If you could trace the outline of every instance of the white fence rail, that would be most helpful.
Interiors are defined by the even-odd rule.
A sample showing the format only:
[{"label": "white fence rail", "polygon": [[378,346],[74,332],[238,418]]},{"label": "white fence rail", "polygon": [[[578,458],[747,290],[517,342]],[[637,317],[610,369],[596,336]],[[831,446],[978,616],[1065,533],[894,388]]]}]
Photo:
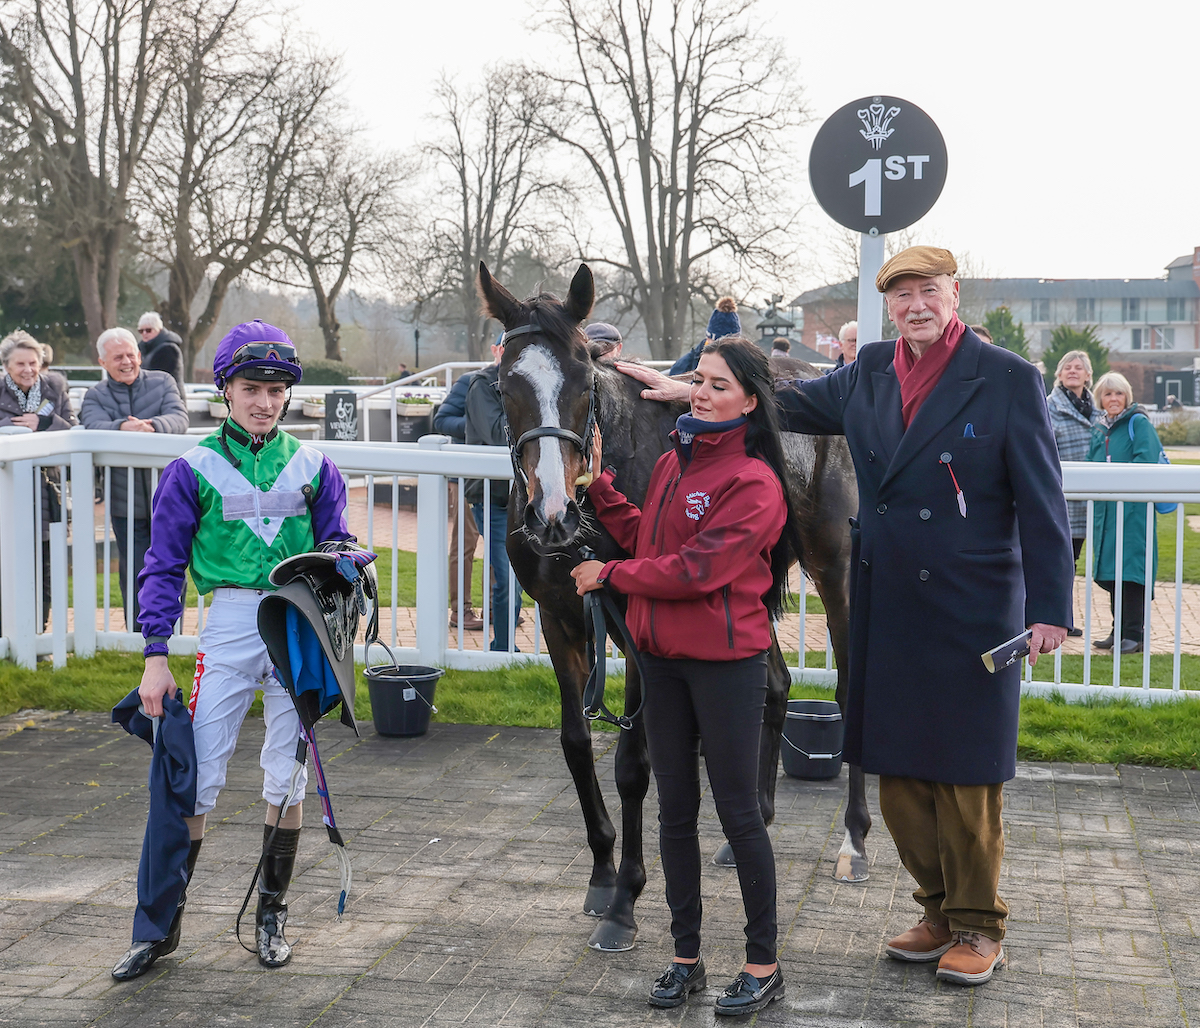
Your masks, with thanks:
[{"label": "white fence rail", "polygon": [[[122,476],[132,486],[136,470],[149,471],[151,491],[165,465],[196,443],[194,437],[76,430],[68,432],[0,434],[0,641],[0,655],[30,669],[45,655],[60,667],[69,653],[87,657],[102,649],[141,651],[141,633],[130,630],[119,596],[132,596],[134,582],[118,582],[113,565],[118,546],[111,527],[112,484]],[[339,466],[350,488],[349,521],[362,543],[380,554],[381,634],[401,660],[447,667],[490,669],[517,660],[546,661],[537,608],[525,608],[527,624],[519,633],[510,626],[507,652],[487,651],[488,633],[464,631],[465,602],[460,598],[456,629],[450,627],[449,575],[467,584],[465,565],[448,569],[450,532],[463,538],[467,504],[459,504],[458,524],[448,524],[448,486],[457,480],[460,494],[466,479],[512,480],[511,462],[505,448],[453,446],[443,436],[428,436],[413,444],[327,441],[312,443]],[[1078,622],[1084,630],[1081,683],[1064,680],[1062,650],[1042,660],[1053,661],[1053,682],[1035,682],[1027,667],[1024,691],[1033,695],[1056,690],[1071,698],[1116,691],[1148,701],[1192,695],[1181,671],[1185,636],[1191,653],[1200,653],[1200,586],[1183,582],[1184,502],[1200,503],[1200,466],[1064,464],[1065,495],[1072,500],[1118,502],[1118,526],[1125,502],[1181,501],[1176,513],[1163,517],[1175,529],[1175,567],[1162,569],[1154,604],[1146,589],[1146,643],[1138,689],[1122,681],[1119,659],[1102,684],[1093,681],[1092,635],[1108,624],[1107,593],[1094,587],[1091,573],[1076,581]],[[823,667],[792,669],[796,680],[833,685],[836,673],[823,615],[805,613],[804,603],[778,626],[784,652],[825,651]],[[173,653],[194,653],[205,614],[203,595],[184,614],[170,643]],[[1172,661],[1171,687],[1151,689],[1151,649]],[[59,480],[61,520],[40,501],[46,472]],[[490,627],[490,590],[475,586],[474,597]],[[492,538],[485,518],[481,581],[486,582]],[[1085,562],[1090,570],[1094,544],[1089,531]],[[415,513],[401,502],[402,491],[415,498]],[[130,518],[125,543],[132,554],[133,528]],[[49,621],[43,626],[43,596],[48,597]],[[1117,561],[1120,567],[1124,540],[1119,531]]]}]

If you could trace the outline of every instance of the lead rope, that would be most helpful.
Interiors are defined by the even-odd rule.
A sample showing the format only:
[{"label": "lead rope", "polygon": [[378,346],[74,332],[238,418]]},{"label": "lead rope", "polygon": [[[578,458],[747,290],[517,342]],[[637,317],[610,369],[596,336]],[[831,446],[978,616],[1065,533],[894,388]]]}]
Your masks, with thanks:
[{"label": "lead rope", "polygon": [[[629,731],[644,706],[647,684],[640,653],[634,643],[625,619],[613,599],[604,589],[589,591],[583,596],[586,646],[590,669],[583,693],[583,714],[589,720],[600,720]],[[606,672],[608,628],[605,614],[612,620],[624,640],[626,657],[633,660],[641,680],[642,694],[637,708],[631,714],[627,711],[618,717],[604,703]],[[595,553],[588,547],[580,547],[580,555],[583,560],[595,559]]]}]

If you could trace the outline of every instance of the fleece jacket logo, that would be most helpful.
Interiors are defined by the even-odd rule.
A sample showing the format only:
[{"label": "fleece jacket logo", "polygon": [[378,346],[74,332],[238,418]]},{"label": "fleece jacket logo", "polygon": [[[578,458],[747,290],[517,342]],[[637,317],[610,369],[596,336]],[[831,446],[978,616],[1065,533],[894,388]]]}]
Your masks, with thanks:
[{"label": "fleece jacket logo", "polygon": [[686,504],[685,515],[695,521],[699,521],[709,508],[711,504],[711,499],[709,495],[701,491],[695,491],[688,494],[685,499]]}]

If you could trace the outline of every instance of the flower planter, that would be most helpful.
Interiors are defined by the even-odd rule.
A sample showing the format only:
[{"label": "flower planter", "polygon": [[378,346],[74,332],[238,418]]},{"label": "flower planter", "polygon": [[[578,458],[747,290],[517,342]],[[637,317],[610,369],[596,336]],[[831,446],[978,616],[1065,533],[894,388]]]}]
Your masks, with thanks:
[{"label": "flower planter", "polygon": [[423,417],[432,415],[434,408],[433,403],[419,403],[397,402],[397,414],[408,417]]},{"label": "flower planter", "polygon": [[214,418],[220,420],[226,418],[228,413],[228,409],[223,401],[217,401],[209,400],[207,404],[209,415]]},{"label": "flower planter", "polygon": [[324,403],[309,400],[305,400],[302,405],[302,412],[303,416],[316,419],[322,419],[325,417],[326,407]]}]

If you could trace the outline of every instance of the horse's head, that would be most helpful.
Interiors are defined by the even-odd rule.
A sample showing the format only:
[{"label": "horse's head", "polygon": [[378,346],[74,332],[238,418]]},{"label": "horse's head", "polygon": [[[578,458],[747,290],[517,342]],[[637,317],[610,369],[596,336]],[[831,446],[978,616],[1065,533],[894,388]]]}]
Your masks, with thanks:
[{"label": "horse's head", "polygon": [[597,394],[595,368],[579,326],[590,312],[594,296],[593,274],[582,264],[573,279],[565,303],[545,293],[519,302],[480,265],[479,289],[486,311],[505,326],[505,343],[499,375],[515,469],[518,499],[524,492],[525,506],[523,520],[527,535],[544,548],[556,548],[572,542],[582,523],[576,492],[588,484],[592,438],[595,426]]}]

